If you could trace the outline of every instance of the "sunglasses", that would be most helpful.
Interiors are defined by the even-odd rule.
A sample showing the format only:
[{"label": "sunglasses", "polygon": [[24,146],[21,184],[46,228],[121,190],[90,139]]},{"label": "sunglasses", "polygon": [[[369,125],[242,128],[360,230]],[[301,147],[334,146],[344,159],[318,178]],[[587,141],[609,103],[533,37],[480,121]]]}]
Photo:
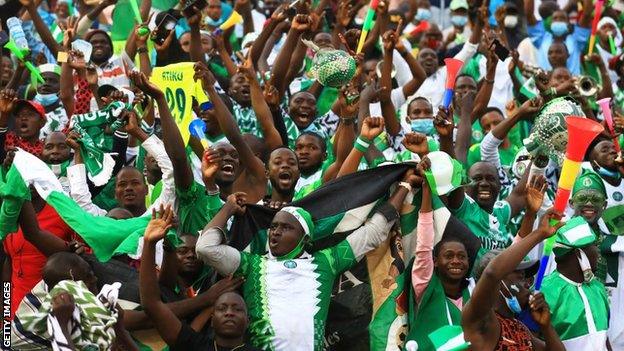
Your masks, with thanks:
[{"label": "sunglasses", "polygon": [[598,194],[590,193],[581,193],[574,196],[573,197],[573,201],[574,203],[583,204],[589,203],[598,205],[602,205],[604,203],[605,199],[602,195]]}]

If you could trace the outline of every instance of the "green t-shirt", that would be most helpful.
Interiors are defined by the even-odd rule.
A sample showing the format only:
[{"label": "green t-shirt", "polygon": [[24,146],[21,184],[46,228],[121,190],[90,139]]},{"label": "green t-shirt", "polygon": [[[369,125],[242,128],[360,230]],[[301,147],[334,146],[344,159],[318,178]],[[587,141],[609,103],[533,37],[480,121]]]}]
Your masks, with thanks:
[{"label": "green t-shirt", "polygon": [[508,228],[508,224],[511,218],[511,207],[507,201],[497,201],[491,214],[482,209],[472,198],[466,195],[461,205],[458,209],[450,209],[451,213],[465,224],[481,241],[481,247],[476,258],[478,259],[486,253],[494,249],[504,249],[509,246],[512,242],[513,237]]}]

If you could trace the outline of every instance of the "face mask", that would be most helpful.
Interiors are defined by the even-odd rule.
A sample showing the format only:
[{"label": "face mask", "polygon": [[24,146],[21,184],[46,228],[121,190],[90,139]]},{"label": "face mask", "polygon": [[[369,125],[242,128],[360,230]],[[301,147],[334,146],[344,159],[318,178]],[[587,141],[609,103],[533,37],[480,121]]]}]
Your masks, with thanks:
[{"label": "face mask", "polygon": [[33,99],[42,105],[47,107],[57,102],[59,97],[55,94],[41,94],[37,93]]},{"label": "face mask", "polygon": [[560,22],[556,21],[557,22],[552,22],[551,27],[552,34],[558,37],[562,36],[568,32],[568,24],[564,22]]},{"label": "face mask", "polygon": [[432,16],[432,14],[430,10],[425,8],[418,8],[417,13],[415,17],[416,20],[421,21],[425,21],[429,20]]},{"label": "face mask", "polygon": [[597,173],[602,176],[605,177],[615,178],[618,179],[621,177],[620,173],[616,171],[612,171],[605,168],[601,166],[598,166]]},{"label": "face mask", "polygon": [[504,19],[504,26],[507,28],[513,28],[517,26],[518,21],[518,17],[516,16],[506,16]]},{"label": "face mask", "polygon": [[[501,282],[503,285],[507,290],[510,293],[511,297],[506,297],[503,293],[499,291],[499,292],[504,299],[509,309],[516,315],[520,314],[522,311],[522,309],[518,300],[516,296],[512,294],[510,290],[502,280]],[[511,288],[515,288],[514,284]]]},{"label": "face mask", "polygon": [[427,135],[431,135],[433,131],[434,127],[433,123],[433,119],[425,118],[427,119],[419,119],[411,120],[411,128],[413,132],[416,132],[421,133]]},{"label": "face mask", "polygon": [[468,20],[468,16],[454,15],[451,17],[451,21],[453,25],[462,27],[462,26],[466,25],[466,24]]},{"label": "face mask", "polygon": [[212,27],[217,27],[222,24],[222,23],[221,19],[215,20],[214,20],[208,16],[207,15],[204,19],[204,22],[208,25]]},{"label": "face mask", "polygon": [[576,249],[579,254],[577,257],[580,267],[583,273],[583,278],[585,283],[587,283],[591,281],[594,277],[593,271],[592,271],[590,263],[584,251],[580,249]]}]

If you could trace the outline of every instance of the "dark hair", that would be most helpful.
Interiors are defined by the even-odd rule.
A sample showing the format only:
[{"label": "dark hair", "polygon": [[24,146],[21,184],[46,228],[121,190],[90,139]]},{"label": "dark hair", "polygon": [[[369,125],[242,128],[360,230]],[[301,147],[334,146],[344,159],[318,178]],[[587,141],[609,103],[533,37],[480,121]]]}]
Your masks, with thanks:
[{"label": "dark hair", "polygon": [[475,81],[476,84],[476,81],[474,77],[466,73],[460,73],[460,74],[456,76],[456,81],[461,78],[464,77],[470,78],[471,80]]},{"label": "dark hair", "polygon": [[320,145],[322,152],[326,153],[327,149],[327,146],[324,138],[319,134],[313,131],[303,131],[297,138],[297,140],[303,136],[311,136],[315,137],[318,141]]},{"label": "dark hair", "polygon": [[479,118],[479,123],[481,126],[481,119],[487,114],[491,112],[495,112],[499,114],[503,117],[504,120],[505,116],[505,115],[499,108],[492,106],[488,107],[487,107],[484,112]]},{"label": "dark hair", "polygon": [[410,101],[407,106],[407,112],[409,112],[409,108],[410,110],[412,104],[418,100],[422,100],[426,102],[431,106],[432,106],[431,102],[426,98],[422,96],[417,96]]},{"label": "dark hair", "polygon": [[584,159],[586,161],[590,161],[591,157],[591,154],[598,144],[605,141],[612,142],[612,140],[607,137],[603,135],[599,135],[590,143],[585,154]]},{"label": "dark hair", "polygon": [[91,269],[88,263],[77,254],[70,252],[58,252],[48,257],[46,264],[43,269],[42,273],[42,277],[49,289],[51,289],[59,282],[63,280],[85,278],[80,274],[88,274],[90,269]]},{"label": "dark hair", "polygon": [[466,250],[467,252],[467,248],[466,248],[464,243],[459,237],[447,236],[443,236],[443,238],[434,246],[433,250],[433,254],[434,260],[439,254],[441,249],[444,244],[452,242],[456,242],[462,244]]}]

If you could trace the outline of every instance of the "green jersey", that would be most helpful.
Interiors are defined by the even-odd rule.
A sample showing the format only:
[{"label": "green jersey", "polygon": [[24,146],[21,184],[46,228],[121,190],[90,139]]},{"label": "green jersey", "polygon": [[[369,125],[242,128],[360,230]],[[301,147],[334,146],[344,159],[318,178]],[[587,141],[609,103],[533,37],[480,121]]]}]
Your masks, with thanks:
[{"label": "green jersey", "polygon": [[477,256],[477,260],[483,255],[488,252],[495,249],[504,249],[511,245],[513,237],[509,231],[508,224],[511,218],[511,207],[507,201],[497,201],[494,206],[492,213],[489,213],[483,209],[469,196],[466,194],[464,200],[458,209],[450,209],[451,213],[460,220],[480,239],[482,244]]},{"label": "green jersey", "polygon": [[544,279],[541,290],[551,310],[551,323],[565,346],[569,350],[606,350],[606,345],[609,309],[609,305],[604,285],[595,278],[588,283],[577,283],[570,280],[555,270]]}]

